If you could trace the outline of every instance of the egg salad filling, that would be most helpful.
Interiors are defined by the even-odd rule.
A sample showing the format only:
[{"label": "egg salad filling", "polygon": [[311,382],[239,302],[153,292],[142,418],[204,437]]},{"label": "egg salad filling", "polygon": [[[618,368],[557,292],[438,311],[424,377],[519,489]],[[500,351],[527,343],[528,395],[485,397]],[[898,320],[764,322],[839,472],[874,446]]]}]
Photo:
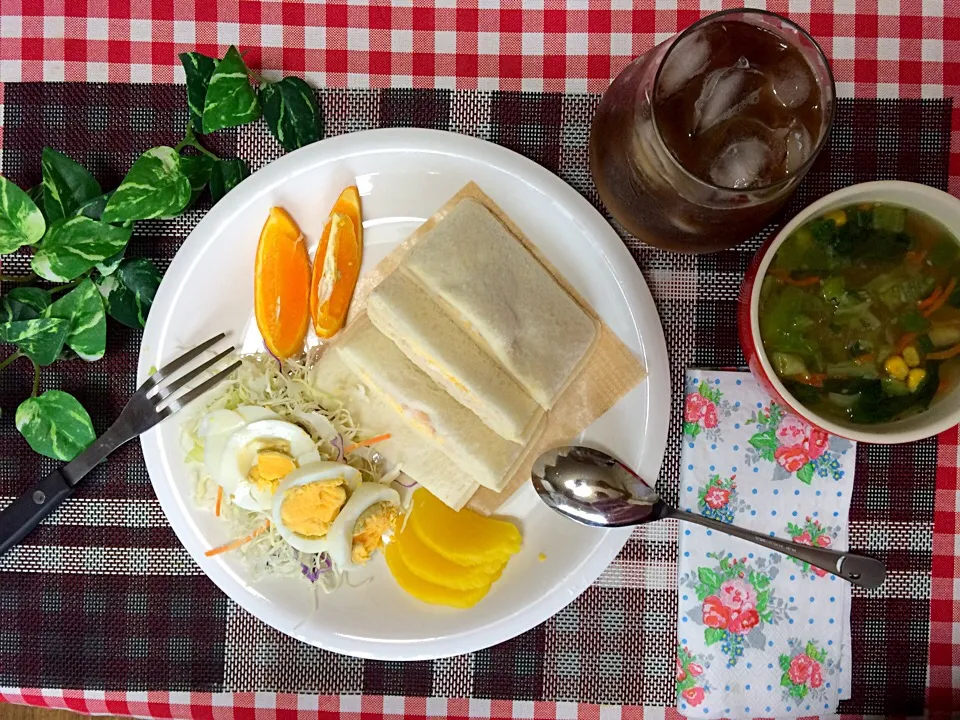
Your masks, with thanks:
[{"label": "egg salad filling", "polygon": [[399,470],[388,471],[373,445],[390,435],[366,438],[341,402],[318,391],[308,381],[311,360],[279,363],[267,355],[243,356],[241,367],[211,402],[182,425],[187,460],[194,469],[196,502],[224,520],[224,535],[232,540],[207,552],[208,556],[229,552],[241,558],[255,579],[266,574],[296,576],[329,593],[341,585],[347,572],[366,565],[394,535],[402,509],[399,494],[391,486]]}]

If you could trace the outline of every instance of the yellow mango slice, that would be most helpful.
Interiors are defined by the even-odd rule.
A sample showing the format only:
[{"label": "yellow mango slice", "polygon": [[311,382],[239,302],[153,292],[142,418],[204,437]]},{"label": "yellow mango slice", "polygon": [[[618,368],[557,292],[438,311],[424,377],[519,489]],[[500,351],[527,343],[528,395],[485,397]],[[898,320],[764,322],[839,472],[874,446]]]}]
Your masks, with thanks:
[{"label": "yellow mango slice", "polygon": [[414,494],[408,526],[427,547],[453,563],[466,566],[476,565],[502,564],[520,550],[522,538],[518,529],[508,522],[485,517],[467,509],[454,511],[426,490],[420,487]]},{"label": "yellow mango slice", "polygon": [[482,565],[464,566],[450,561],[424,544],[409,526],[395,538],[394,543],[403,562],[409,570],[423,580],[454,590],[466,591],[489,586],[493,579],[503,568],[503,562],[496,562]]},{"label": "yellow mango slice", "polygon": [[486,595],[490,588],[491,583],[471,590],[455,590],[431,583],[414,574],[405,564],[402,559],[396,543],[391,543],[386,546],[384,553],[389,570],[400,587],[415,598],[427,603],[463,609],[472,607]]}]

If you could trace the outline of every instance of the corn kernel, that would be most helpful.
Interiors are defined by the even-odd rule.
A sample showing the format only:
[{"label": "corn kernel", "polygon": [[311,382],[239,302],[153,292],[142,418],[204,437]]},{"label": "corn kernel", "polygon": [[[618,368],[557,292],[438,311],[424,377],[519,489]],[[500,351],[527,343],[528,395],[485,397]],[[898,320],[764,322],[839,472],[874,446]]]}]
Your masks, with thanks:
[{"label": "corn kernel", "polygon": [[902,352],[902,356],[907,365],[911,368],[915,368],[920,365],[921,359],[918,350],[912,345],[904,348]]},{"label": "corn kernel", "polygon": [[827,219],[832,219],[835,223],[836,227],[842,227],[847,221],[847,217],[845,212],[841,209],[828,213],[824,216]]},{"label": "corn kernel", "polygon": [[884,363],[884,367],[888,374],[898,380],[902,380],[906,379],[910,370],[903,358],[895,355],[888,358]]},{"label": "corn kernel", "polygon": [[910,369],[907,379],[907,383],[908,389],[912,392],[916,391],[925,378],[927,374],[926,370],[919,368]]}]

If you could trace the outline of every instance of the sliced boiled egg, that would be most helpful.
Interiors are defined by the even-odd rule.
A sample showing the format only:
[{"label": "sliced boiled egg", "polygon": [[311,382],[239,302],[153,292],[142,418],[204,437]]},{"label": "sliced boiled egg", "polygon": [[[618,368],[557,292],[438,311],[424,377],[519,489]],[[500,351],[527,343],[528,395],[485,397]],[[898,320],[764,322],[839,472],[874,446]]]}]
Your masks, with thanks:
[{"label": "sliced boiled egg", "polygon": [[394,534],[399,516],[400,498],[396,491],[380,483],[366,482],[360,484],[341,511],[327,533],[326,549],[331,560],[338,568],[343,569],[364,565],[376,551],[382,548],[385,540]]},{"label": "sliced boiled egg", "polygon": [[283,479],[273,497],[272,508],[272,521],[280,535],[293,547],[302,552],[317,553],[326,550],[325,538],[344,508],[348,497],[361,483],[361,472],[350,466],[342,463],[322,461],[308,465],[292,472]]}]

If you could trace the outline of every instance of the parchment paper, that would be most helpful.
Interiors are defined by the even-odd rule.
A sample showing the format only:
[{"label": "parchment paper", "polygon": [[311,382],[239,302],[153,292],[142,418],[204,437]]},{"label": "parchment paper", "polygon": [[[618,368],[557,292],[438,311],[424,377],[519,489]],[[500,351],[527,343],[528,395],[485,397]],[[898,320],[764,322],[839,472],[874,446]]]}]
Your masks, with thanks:
[{"label": "parchment paper", "polygon": [[476,184],[471,182],[463,188],[376,266],[373,271],[359,280],[348,319],[348,330],[343,335],[349,337],[349,326],[365,316],[366,299],[372,289],[399,266],[416,243],[446,215],[462,199],[471,198],[485,206],[540,263],[586,312],[597,321],[599,330],[595,344],[573,375],[551,410],[547,412],[541,430],[525,446],[503,491],[498,493],[482,487],[468,503],[468,507],[484,514],[492,514],[519,488],[529,480],[533,463],[542,452],[558,446],[567,444],[646,377],[646,370],[641,363],[600,318],[595,311],[566,281],[516,225]]}]

